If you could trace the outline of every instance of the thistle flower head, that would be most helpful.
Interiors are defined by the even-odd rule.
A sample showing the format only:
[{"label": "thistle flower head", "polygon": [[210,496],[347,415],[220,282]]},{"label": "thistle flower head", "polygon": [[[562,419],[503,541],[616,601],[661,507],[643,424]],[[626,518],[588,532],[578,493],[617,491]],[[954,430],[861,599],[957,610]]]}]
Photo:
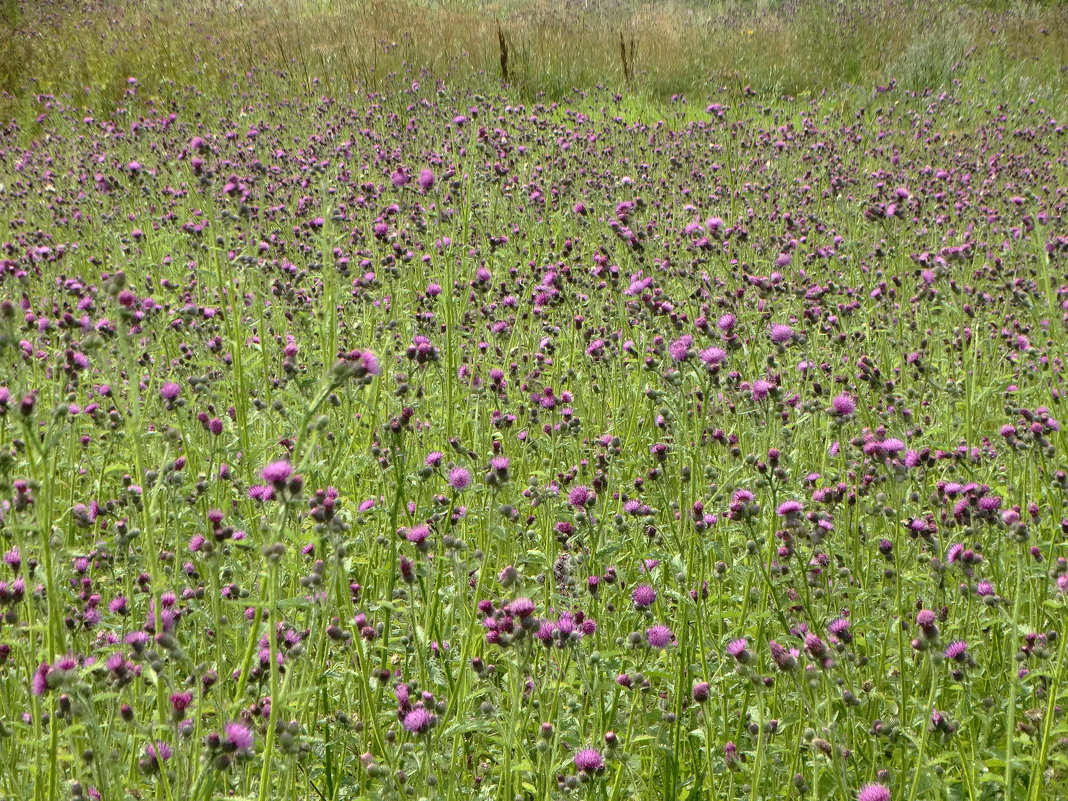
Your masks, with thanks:
[{"label": "thistle flower head", "polygon": [[662,624],[657,624],[646,630],[646,640],[651,647],[658,648],[664,648],[672,643],[674,636],[670,628]]},{"label": "thistle flower head", "polygon": [[862,787],[857,795],[857,801],[891,801],[891,794],[889,789],[881,784],[871,783]]},{"label": "thistle flower head", "polygon": [[586,774],[594,774],[603,771],[604,767],[604,761],[602,755],[597,749],[587,748],[576,752],[574,758],[574,763],[579,772]]}]

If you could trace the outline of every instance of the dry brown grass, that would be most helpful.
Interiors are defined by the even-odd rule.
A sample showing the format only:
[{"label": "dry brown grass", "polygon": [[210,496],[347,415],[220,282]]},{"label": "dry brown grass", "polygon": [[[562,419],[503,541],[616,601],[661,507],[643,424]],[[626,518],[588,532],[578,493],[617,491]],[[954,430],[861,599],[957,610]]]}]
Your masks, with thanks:
[{"label": "dry brown grass", "polygon": [[[759,92],[798,94],[849,84],[885,83],[892,77],[908,88],[939,87],[971,70],[1005,84],[1007,91],[1063,96],[1068,92],[1068,8],[1060,4],[1000,3],[993,7],[898,0],[852,3],[819,0],[746,4],[725,2],[698,9],[680,2],[570,3],[518,0],[509,5],[482,3],[425,4],[414,0],[167,0],[125,0],[79,14],[64,14],[54,6],[24,7],[14,36],[0,37],[0,89],[13,93],[73,94],[106,104],[120,101],[126,77],[133,74],[149,87],[163,80],[209,87],[251,69],[269,73],[286,83],[339,91],[383,88],[397,78],[424,75],[454,83],[491,86],[500,81],[500,34],[508,45],[510,83],[523,95],[563,96],[574,87],[610,86],[660,96],[750,85]],[[628,55],[629,86],[624,75],[620,39]]]}]

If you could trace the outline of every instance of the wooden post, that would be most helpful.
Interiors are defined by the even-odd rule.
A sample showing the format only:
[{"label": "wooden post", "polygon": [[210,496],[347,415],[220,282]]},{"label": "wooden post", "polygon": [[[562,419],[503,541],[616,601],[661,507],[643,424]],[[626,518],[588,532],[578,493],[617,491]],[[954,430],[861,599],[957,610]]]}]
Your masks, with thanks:
[{"label": "wooden post", "polygon": [[509,83],[508,56],[508,46],[500,23],[498,19],[498,37],[500,56],[500,65],[502,81],[505,83]]}]

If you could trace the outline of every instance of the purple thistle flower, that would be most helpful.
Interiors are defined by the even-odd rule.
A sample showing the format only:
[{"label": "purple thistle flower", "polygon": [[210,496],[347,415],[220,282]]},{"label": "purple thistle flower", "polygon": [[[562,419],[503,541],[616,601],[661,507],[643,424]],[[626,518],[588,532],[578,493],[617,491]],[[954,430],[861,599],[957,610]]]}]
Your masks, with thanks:
[{"label": "purple thistle flower", "polygon": [[40,663],[31,680],[31,693],[35,696],[41,696],[48,690],[48,675],[51,669],[47,662]]},{"label": "purple thistle flower", "polygon": [[732,741],[728,741],[724,746],[724,754],[725,760],[728,766],[732,766],[737,762],[738,758],[737,745]]},{"label": "purple thistle flower", "polygon": [[274,499],[274,492],[272,488],[266,485],[254,485],[249,487],[247,494],[250,499],[264,502],[269,501]]},{"label": "purple thistle flower", "polygon": [[827,656],[827,647],[820,637],[815,634],[810,632],[804,636],[804,649],[811,655],[813,659],[822,660]]},{"label": "purple thistle flower", "polygon": [[596,749],[589,748],[582,749],[575,753],[574,760],[574,764],[579,771],[586,774],[599,773],[604,769],[604,761],[600,752]]},{"label": "purple thistle flower", "polygon": [[421,706],[417,706],[406,713],[403,720],[403,728],[410,733],[418,735],[427,733],[434,724],[434,719],[430,712]]},{"label": "purple thistle flower", "polygon": [[861,788],[857,795],[857,801],[891,801],[891,794],[889,789],[882,784],[870,783]]},{"label": "purple thistle flower", "polygon": [[192,693],[188,692],[170,694],[169,700],[174,711],[179,715],[183,714],[193,703],[193,698]]},{"label": "purple thistle flower", "polygon": [[507,610],[510,614],[523,619],[529,618],[535,610],[535,605],[532,599],[526,597],[522,597],[514,600],[507,606]]},{"label": "purple thistle flower", "polygon": [[165,742],[158,740],[155,744],[151,743],[145,745],[145,757],[155,762],[159,762],[169,760],[173,753],[171,746]]},{"label": "purple thistle flower", "polygon": [[122,652],[117,651],[108,657],[105,662],[105,666],[109,672],[118,672],[124,669],[128,665]]},{"label": "purple thistle flower", "polygon": [[580,485],[572,488],[568,495],[568,503],[575,508],[583,508],[593,503],[597,496],[586,486]]},{"label": "purple thistle flower", "polygon": [[58,658],[53,666],[53,670],[64,674],[75,669],[78,665],[78,661],[72,654],[68,654]]},{"label": "purple thistle flower", "polygon": [[856,411],[856,402],[851,396],[845,393],[841,393],[832,400],[831,405],[834,414],[843,418],[850,418]]},{"label": "purple thistle flower", "polygon": [[797,659],[799,652],[795,649],[787,649],[772,639],[769,643],[769,651],[772,659],[781,672],[787,672],[795,668],[797,664]]},{"label": "purple thistle flower", "polygon": [[356,375],[360,376],[361,373],[367,375],[376,376],[380,374],[381,368],[376,356],[368,351],[364,351],[354,360],[355,364]]},{"label": "purple thistle flower", "polygon": [[764,379],[758,379],[752,383],[751,392],[752,399],[757,402],[764,401],[774,387],[774,384]]},{"label": "purple thistle flower", "polygon": [[726,359],[726,351],[719,347],[712,347],[703,349],[699,352],[698,356],[701,362],[710,368],[715,368],[722,364]]},{"label": "purple thistle flower", "polygon": [[733,640],[727,645],[726,650],[727,654],[735,659],[740,664],[748,664],[751,660],[751,655],[747,647],[749,642],[744,638],[738,638]]},{"label": "purple thistle flower", "polygon": [[949,644],[945,649],[944,654],[944,658],[963,663],[967,658],[967,643],[963,641],[956,641]]},{"label": "purple thistle flower", "polygon": [[535,633],[535,637],[541,641],[544,645],[548,646],[552,644],[553,633],[556,628],[552,622],[548,621],[543,621]]},{"label": "purple thistle flower", "polygon": [[932,641],[937,640],[939,636],[939,630],[936,624],[937,616],[933,611],[924,609],[917,613],[916,618],[916,624],[920,627],[925,638]]},{"label": "purple thistle flower", "polygon": [[235,722],[224,725],[225,740],[234,750],[241,751],[246,751],[252,748],[253,742],[253,735],[250,729],[242,723]]},{"label": "purple thistle flower", "polygon": [[261,474],[263,480],[272,485],[277,489],[283,489],[287,481],[292,474],[292,467],[288,461],[280,460],[268,464],[262,469]]},{"label": "purple thistle flower", "polygon": [[946,721],[944,714],[937,709],[931,709],[931,731],[940,732],[945,732],[948,727],[948,721]]},{"label": "purple thistle flower", "polygon": [[470,472],[466,469],[462,467],[455,467],[449,472],[447,481],[450,487],[457,492],[462,492],[470,486],[472,478]]},{"label": "purple thistle flower", "polygon": [[690,354],[689,348],[692,343],[692,337],[687,335],[670,344],[668,349],[671,359],[676,362],[682,362],[689,358]]},{"label": "purple thistle flower", "polygon": [[404,536],[407,541],[417,545],[423,544],[428,538],[431,532],[429,526],[425,524],[420,524],[404,531]]},{"label": "purple thistle flower", "polygon": [[795,334],[790,326],[782,324],[773,324],[770,328],[770,338],[774,345],[784,345],[790,342]]},{"label": "purple thistle flower", "polygon": [[662,624],[657,624],[646,630],[646,639],[649,645],[655,648],[664,648],[671,644],[674,636],[670,628]]},{"label": "purple thistle flower", "polygon": [[791,518],[799,516],[803,508],[801,503],[795,500],[788,500],[779,505],[776,512],[779,516]]},{"label": "purple thistle flower", "polygon": [[650,607],[656,600],[657,594],[654,588],[647,584],[637,585],[632,592],[631,597],[635,607],[642,609]]},{"label": "purple thistle flower", "polygon": [[831,636],[843,643],[850,643],[853,638],[852,632],[850,630],[850,621],[845,618],[837,618],[828,625],[828,631]]}]

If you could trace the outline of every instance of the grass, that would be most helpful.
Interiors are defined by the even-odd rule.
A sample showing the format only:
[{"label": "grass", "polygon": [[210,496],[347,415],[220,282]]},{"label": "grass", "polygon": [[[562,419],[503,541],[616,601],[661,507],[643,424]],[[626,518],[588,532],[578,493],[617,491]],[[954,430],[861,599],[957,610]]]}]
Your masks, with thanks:
[{"label": "grass", "polygon": [[[500,79],[500,31],[511,51],[510,91],[527,99],[566,97],[571,90],[604,85],[658,99],[725,88],[734,94],[749,86],[761,95],[812,95],[850,83],[867,86],[895,79],[906,90],[948,85],[965,67],[981,74],[1013,96],[1063,97],[1066,86],[1066,14],[1060,4],[934,4],[905,1],[853,4],[830,2],[686,5],[679,3],[560,4],[529,2],[498,5],[431,3],[385,0],[354,4],[212,0],[187,0],[179,4],[133,1],[79,14],[63,13],[63,4],[29,4],[0,54],[0,89],[13,94],[28,92],[102,98],[119,103],[127,76],[136,75],[148,87],[162,81],[208,88],[227,83],[232,75],[254,70],[285,77],[283,83],[333,92],[375,89],[389,84],[391,75],[427,72],[451,84],[492,90]],[[633,73],[628,82],[618,42],[626,41]]]}]

